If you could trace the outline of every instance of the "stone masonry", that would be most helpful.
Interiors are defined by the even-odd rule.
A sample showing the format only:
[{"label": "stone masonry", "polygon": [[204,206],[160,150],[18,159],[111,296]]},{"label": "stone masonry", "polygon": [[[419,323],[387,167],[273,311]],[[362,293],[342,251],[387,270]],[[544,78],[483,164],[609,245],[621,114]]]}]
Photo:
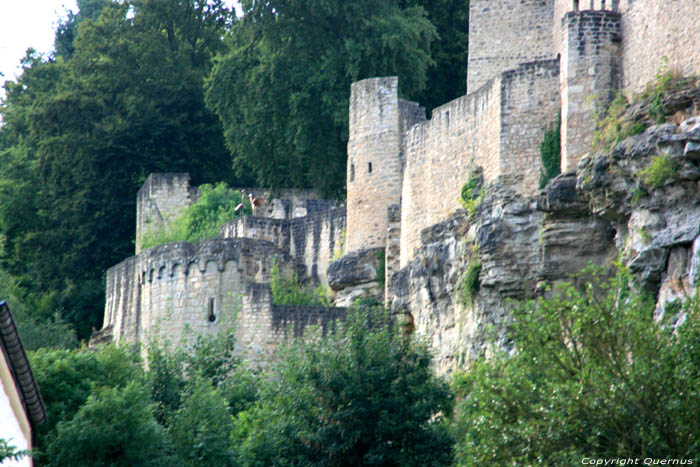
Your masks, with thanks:
[{"label": "stone masonry", "polygon": [[[536,294],[538,281],[553,280],[581,266],[581,258],[569,262],[566,257],[585,250],[581,233],[601,240],[595,259],[608,258],[617,251],[611,240],[616,230],[586,215],[574,192],[572,172],[547,190],[546,202],[538,202],[540,170],[539,145],[548,126],[561,113],[562,171],[571,171],[585,161],[593,143],[594,115],[618,92],[641,92],[662,72],[691,75],[700,73],[699,0],[471,0],[467,94],[433,110],[429,121],[419,104],[400,99],[396,77],[372,78],[352,84],[350,101],[346,207],[338,207],[305,191],[286,191],[273,199],[268,190],[248,189],[268,201],[253,216],[236,220],[223,227],[220,237],[193,245],[178,243],[138,251],[144,233],[169,221],[198,197],[198,189],[190,186],[188,174],[152,174],[138,193],[137,254],[108,270],[104,328],[95,335],[95,341],[145,342],[156,331],[174,342],[190,333],[209,333],[234,319],[242,351],[265,359],[286,335],[302,335],[307,324],[318,324],[323,333],[344,316],[345,309],[289,309],[272,305],[268,281],[272,258],[285,270],[296,271],[307,280],[331,286],[344,306],[365,295],[375,296],[406,317],[419,335],[428,336],[445,367],[484,352],[483,327],[503,319],[505,298]],[[462,185],[480,168],[486,185],[476,221],[467,219],[458,201]],[[481,260],[483,292],[467,306],[455,294],[466,263]],[[690,262],[685,249],[671,258],[671,264]],[[384,287],[377,274],[384,263]],[[557,195],[568,201],[557,206]]]}]

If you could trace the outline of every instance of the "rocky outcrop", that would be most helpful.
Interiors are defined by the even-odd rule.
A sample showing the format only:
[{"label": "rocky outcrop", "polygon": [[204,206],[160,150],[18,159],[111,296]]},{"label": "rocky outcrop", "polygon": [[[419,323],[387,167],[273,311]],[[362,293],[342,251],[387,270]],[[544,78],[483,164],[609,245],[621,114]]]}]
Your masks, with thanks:
[{"label": "rocky outcrop", "polygon": [[[616,240],[623,262],[642,279],[645,288],[659,296],[655,316],[660,320],[680,321],[683,316],[664,316],[669,303],[677,302],[693,294],[698,282],[698,253],[700,249],[700,158],[696,152],[700,142],[700,118],[694,117],[678,125],[671,123],[650,127],[644,133],[627,139],[616,146],[611,154],[599,154],[582,159],[578,167],[577,189],[589,202],[592,212],[610,221],[617,233]],[[676,315],[676,306],[670,306]]]},{"label": "rocky outcrop", "polygon": [[[700,159],[696,151],[700,141],[700,117],[682,123],[653,126],[640,135],[629,138],[616,146],[612,153],[583,158],[576,171],[562,174],[549,183],[538,197],[526,197],[516,193],[517,179],[504,177],[488,185],[478,207],[471,217],[459,210],[447,220],[421,232],[421,246],[407,266],[392,277],[388,299],[393,312],[404,316],[419,337],[427,341],[435,351],[438,370],[445,371],[498,348],[510,349],[506,334],[512,301],[535,297],[552,289],[544,286],[570,279],[589,264],[610,265],[618,258],[639,277],[644,287],[658,296],[657,320],[676,325],[683,320],[682,310],[675,303],[691,295],[699,283],[700,267]],[[481,264],[477,290],[465,291],[475,284],[465,281],[470,265]]]},{"label": "rocky outcrop", "polygon": [[377,274],[384,252],[384,248],[371,248],[348,253],[330,264],[326,273],[330,288],[337,292],[336,299],[336,307],[351,307],[356,299],[366,297],[373,297],[380,301],[383,294],[383,283],[379,283]]}]

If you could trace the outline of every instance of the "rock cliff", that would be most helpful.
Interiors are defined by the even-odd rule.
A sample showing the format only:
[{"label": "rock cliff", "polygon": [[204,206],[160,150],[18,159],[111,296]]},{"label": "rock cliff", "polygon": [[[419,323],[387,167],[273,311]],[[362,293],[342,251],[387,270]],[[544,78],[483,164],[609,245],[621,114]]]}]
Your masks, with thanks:
[{"label": "rock cliff", "polygon": [[[481,355],[487,355],[496,347],[510,349],[506,334],[511,301],[532,298],[547,292],[553,284],[570,278],[590,262],[605,266],[619,260],[639,278],[641,287],[657,296],[656,319],[675,326],[685,319],[675,303],[693,294],[700,281],[700,117],[691,117],[678,122],[650,126],[640,134],[624,139],[611,150],[584,156],[575,170],[561,175],[551,181],[539,195],[528,197],[517,193],[517,177],[502,177],[488,185],[475,212],[458,211],[447,220],[422,231],[420,248],[408,265],[392,277],[388,300],[393,312],[403,316],[419,337],[426,339],[435,350],[437,367],[441,371],[447,371]],[[662,101],[667,114],[697,111],[697,90],[673,92]],[[643,103],[628,107],[625,117],[649,125],[648,109]],[[478,272],[476,281],[468,275]]]}]

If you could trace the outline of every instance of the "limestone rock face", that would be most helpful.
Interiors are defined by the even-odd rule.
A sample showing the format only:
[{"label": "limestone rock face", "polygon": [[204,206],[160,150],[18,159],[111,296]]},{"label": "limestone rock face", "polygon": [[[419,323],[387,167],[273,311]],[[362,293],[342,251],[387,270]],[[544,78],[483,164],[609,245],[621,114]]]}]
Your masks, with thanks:
[{"label": "limestone rock face", "polygon": [[610,155],[600,154],[582,159],[578,167],[577,189],[589,202],[593,212],[609,220],[617,232],[616,240],[623,262],[642,279],[644,286],[650,291],[658,294],[656,318],[675,323],[682,322],[682,316],[664,316],[668,304],[692,295],[698,283],[698,250],[700,246],[700,158],[696,150],[700,144],[700,118],[693,117],[678,125],[670,123],[649,128],[643,134],[629,138],[616,146]]},{"label": "limestone rock face", "polygon": [[370,296],[378,298],[383,290],[377,280],[377,269],[379,265],[381,256],[384,252],[384,248],[370,248],[349,253],[329,265],[327,275],[329,286],[337,292],[336,301],[336,306],[343,307],[351,307],[355,299]]}]

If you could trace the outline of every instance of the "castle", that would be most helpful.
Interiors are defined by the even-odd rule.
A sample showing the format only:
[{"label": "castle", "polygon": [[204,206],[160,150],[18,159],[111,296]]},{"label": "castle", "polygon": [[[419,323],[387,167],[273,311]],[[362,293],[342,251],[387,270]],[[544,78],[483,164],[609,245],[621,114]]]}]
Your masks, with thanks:
[{"label": "castle", "polygon": [[[486,183],[499,181],[524,198],[538,194],[541,167],[539,146],[547,127],[561,115],[562,172],[572,171],[592,146],[596,111],[608,104],[615,91],[641,92],[663,66],[687,75],[700,73],[700,29],[695,22],[700,16],[700,2],[690,0],[470,0],[467,94],[433,110],[429,121],[420,105],[399,98],[397,78],[371,78],[353,84],[351,89],[348,151],[346,207],[338,207],[301,190],[283,192],[253,216],[237,219],[223,227],[220,237],[195,244],[175,243],[147,249],[108,270],[104,326],[92,340],[140,342],[157,333],[177,341],[188,329],[197,334],[214,332],[235,315],[235,328],[241,349],[264,358],[291,332],[300,336],[308,324],[317,324],[324,332],[355,298],[368,294],[383,297],[388,305],[405,310],[411,306],[397,304],[396,281],[407,281],[407,268],[439,227],[459,216],[461,187],[478,166]],[[145,231],[167,221],[198,197],[186,174],[152,174],[137,195],[137,244]],[[303,277],[330,286],[336,291],[338,308],[324,309],[274,306],[271,302],[269,279],[273,260],[284,270],[296,271]],[[384,291],[376,275],[384,260]],[[429,317],[416,326],[436,326]],[[449,308],[453,323],[460,310]],[[445,338],[443,334],[433,345],[440,346]],[[447,308],[460,307],[454,299]],[[334,261],[342,249],[343,257]]]}]

